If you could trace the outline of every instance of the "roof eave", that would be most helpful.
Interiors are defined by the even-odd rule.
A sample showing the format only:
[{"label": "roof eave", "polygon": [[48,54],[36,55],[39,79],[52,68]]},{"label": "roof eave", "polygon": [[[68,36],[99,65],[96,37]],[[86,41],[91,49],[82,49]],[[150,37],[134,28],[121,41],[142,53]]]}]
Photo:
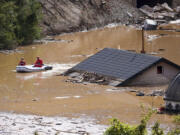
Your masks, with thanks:
[{"label": "roof eave", "polygon": [[163,99],[166,101],[176,102],[180,102],[180,100],[178,100],[170,98],[164,97]]}]

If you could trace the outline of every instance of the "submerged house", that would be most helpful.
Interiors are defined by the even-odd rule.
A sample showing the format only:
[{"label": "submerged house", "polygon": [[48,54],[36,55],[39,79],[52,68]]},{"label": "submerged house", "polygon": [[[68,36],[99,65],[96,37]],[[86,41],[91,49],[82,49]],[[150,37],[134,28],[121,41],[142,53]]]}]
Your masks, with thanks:
[{"label": "submerged house", "polygon": [[108,80],[112,80],[109,85],[118,86],[122,86],[143,85],[155,85],[166,84],[170,82],[180,70],[180,66],[164,58],[156,56],[152,56],[147,54],[140,54],[133,52],[122,50],[115,49],[111,48],[105,48],[94,55],[88,58],[82,62],[70,69],[65,73],[65,75],[69,75],[75,72],[82,73],[86,72],[91,73],[95,73],[95,74],[104,76],[107,78],[111,78]]},{"label": "submerged house", "polygon": [[170,84],[167,90],[166,89],[165,97],[164,97],[166,109],[171,110],[173,110],[180,111],[180,74],[178,74],[173,80]]}]

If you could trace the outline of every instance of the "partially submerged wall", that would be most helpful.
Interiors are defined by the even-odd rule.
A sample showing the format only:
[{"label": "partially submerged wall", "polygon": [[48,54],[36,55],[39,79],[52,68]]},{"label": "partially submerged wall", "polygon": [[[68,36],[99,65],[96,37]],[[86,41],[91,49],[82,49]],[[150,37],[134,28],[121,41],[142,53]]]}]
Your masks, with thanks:
[{"label": "partially submerged wall", "polygon": [[[127,85],[153,85],[168,84],[177,74],[178,72],[179,74],[179,69],[175,68],[175,67],[163,62],[162,62],[155,65],[146,71],[145,71],[141,74],[140,74],[136,77],[131,80]],[[162,66],[163,68],[163,73],[161,74],[157,74],[157,66]]]}]

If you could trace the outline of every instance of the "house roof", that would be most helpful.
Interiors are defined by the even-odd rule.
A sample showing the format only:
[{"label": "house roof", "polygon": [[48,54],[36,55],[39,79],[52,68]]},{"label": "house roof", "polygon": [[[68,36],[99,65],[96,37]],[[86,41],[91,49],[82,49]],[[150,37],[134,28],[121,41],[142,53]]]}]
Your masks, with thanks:
[{"label": "house roof", "polygon": [[166,62],[175,66],[179,68],[179,66],[163,58],[155,56],[144,54],[140,54],[133,52],[122,50],[115,49],[111,48],[105,48],[94,55],[85,60],[71,69],[69,70],[74,71],[80,71],[91,72],[103,75],[120,79],[123,82],[120,84],[123,84],[130,79],[134,77],[138,74],[149,68],[158,62],[162,61],[166,61]]},{"label": "house roof", "polygon": [[173,80],[170,84],[167,90],[166,91],[165,95],[164,100],[175,101],[180,102],[180,74],[178,74]]}]

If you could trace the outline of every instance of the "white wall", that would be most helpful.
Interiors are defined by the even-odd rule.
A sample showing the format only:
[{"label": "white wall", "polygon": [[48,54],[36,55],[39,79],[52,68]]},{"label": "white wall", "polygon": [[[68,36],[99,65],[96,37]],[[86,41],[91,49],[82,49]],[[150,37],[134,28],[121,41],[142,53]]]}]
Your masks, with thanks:
[{"label": "white wall", "polygon": [[[175,67],[163,62],[161,62],[157,64],[146,71],[142,73],[133,79],[127,84],[129,85],[155,85],[166,84],[170,82],[180,70],[176,68]],[[163,68],[163,73],[161,74],[157,74],[157,66],[162,66]]]}]

